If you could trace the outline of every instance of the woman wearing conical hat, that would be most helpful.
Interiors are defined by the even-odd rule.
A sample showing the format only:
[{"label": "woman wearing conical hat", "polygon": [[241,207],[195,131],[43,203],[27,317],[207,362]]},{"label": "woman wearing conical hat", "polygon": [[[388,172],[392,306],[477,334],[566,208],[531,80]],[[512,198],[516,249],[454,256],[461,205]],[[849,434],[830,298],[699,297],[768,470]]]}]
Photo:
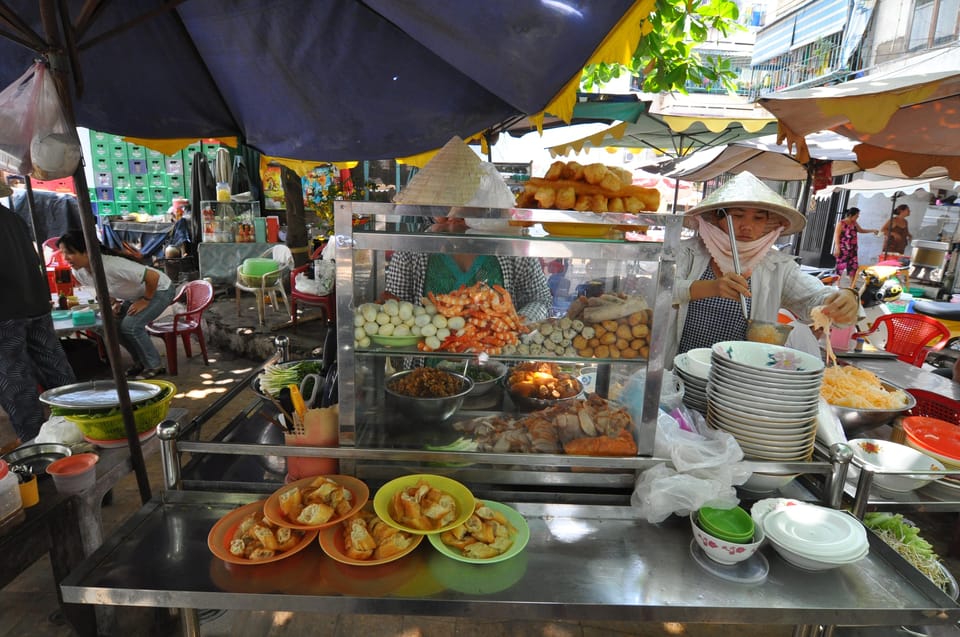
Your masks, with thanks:
[{"label": "woman wearing conical hat", "polygon": [[[690,226],[698,231],[698,236],[682,242],[678,251],[674,305],[677,320],[671,326],[667,355],[671,361],[674,354],[728,340],[745,340],[747,327],[739,295],[745,294],[750,319],[776,322],[780,308],[785,308],[807,322],[812,308],[823,305],[825,314],[837,325],[848,325],[856,321],[860,301],[855,290],[827,287],[813,276],[803,273],[791,254],[777,251],[773,246],[780,237],[799,232],[805,226],[805,218],[785,200],[751,174],[745,172],[736,176],[687,212]],[[742,275],[735,274],[727,225],[727,214],[733,219]]]}]

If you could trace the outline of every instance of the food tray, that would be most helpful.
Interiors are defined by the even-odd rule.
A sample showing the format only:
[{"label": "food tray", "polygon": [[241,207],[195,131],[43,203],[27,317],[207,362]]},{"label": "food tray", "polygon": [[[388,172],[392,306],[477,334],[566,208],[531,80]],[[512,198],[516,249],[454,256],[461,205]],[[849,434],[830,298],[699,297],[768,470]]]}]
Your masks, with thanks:
[{"label": "food tray", "polygon": [[[44,392],[39,396],[40,401],[51,406],[80,409],[101,408],[111,408],[119,405],[119,397],[116,383],[112,381],[97,380],[62,386]],[[159,385],[136,381],[128,382],[128,387],[131,403],[136,404],[150,399],[158,395],[162,389]]]}]

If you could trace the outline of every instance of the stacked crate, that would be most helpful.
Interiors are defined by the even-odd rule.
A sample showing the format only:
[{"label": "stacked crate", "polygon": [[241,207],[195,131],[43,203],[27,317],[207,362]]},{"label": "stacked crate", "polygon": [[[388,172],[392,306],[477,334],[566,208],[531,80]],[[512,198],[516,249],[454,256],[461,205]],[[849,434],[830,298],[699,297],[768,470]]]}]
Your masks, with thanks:
[{"label": "stacked crate", "polygon": [[215,139],[199,140],[182,151],[169,155],[124,141],[124,137],[90,130],[90,141],[94,177],[90,195],[98,216],[104,216],[143,213],[154,215],[165,215],[172,204],[174,198],[189,197],[190,172],[194,153],[203,152],[208,158],[215,157],[221,143]]}]

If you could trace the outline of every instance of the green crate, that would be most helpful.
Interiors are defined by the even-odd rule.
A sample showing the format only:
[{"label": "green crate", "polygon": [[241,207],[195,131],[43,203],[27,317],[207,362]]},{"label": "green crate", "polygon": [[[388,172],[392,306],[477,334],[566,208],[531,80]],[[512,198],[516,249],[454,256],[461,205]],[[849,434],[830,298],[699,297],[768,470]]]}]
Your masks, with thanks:
[{"label": "green crate", "polygon": [[91,145],[91,153],[94,158],[105,157],[109,157],[110,153],[109,149],[110,147],[109,145],[103,142],[99,142]]},{"label": "green crate", "polygon": [[113,175],[108,171],[101,172],[96,172],[94,176],[95,187],[101,187],[114,186],[114,182]]},{"label": "green crate", "polygon": [[153,202],[151,214],[155,216],[166,215],[169,210],[171,206],[171,202]]},{"label": "green crate", "polygon": [[198,152],[202,152],[202,146],[200,142],[188,145],[184,151],[184,158],[191,157]]},{"label": "green crate", "polygon": [[121,203],[129,203],[133,201],[133,189],[128,187],[114,187],[114,201]]},{"label": "green crate", "polygon": [[167,175],[160,173],[151,173],[148,178],[147,186],[151,188],[160,187],[167,187]]},{"label": "green crate", "polygon": [[154,149],[146,148],[146,157],[149,159],[162,159],[165,157],[163,153]]},{"label": "green crate", "polygon": [[105,216],[110,216],[118,214],[116,210],[116,206],[115,202],[103,201],[94,202],[96,206],[97,215],[102,217]]},{"label": "green crate", "polygon": [[123,160],[125,161],[129,159],[127,149],[127,144],[123,143],[119,144],[113,144],[108,147],[109,157],[115,160]]},{"label": "green crate", "polygon": [[129,204],[133,213],[150,214],[152,207],[151,202],[147,201],[134,201]]},{"label": "green crate", "polygon": [[140,174],[130,174],[130,187],[135,188],[148,188],[150,185],[148,180],[148,176]]},{"label": "green crate", "polygon": [[105,172],[112,173],[112,166],[113,162],[109,158],[105,157],[93,158],[94,170],[96,172]]},{"label": "green crate", "polygon": [[151,200],[150,190],[146,188],[132,188],[131,191],[132,198],[131,199],[132,202],[142,204],[149,203]]},{"label": "green crate", "polygon": [[146,148],[140,145],[128,144],[127,147],[127,153],[128,159],[146,159],[147,157]]},{"label": "green crate", "polygon": [[130,175],[112,175],[113,184],[115,188],[123,188],[128,189],[132,187]]},{"label": "green crate", "polygon": [[147,158],[147,168],[148,174],[154,175],[155,174],[164,175],[166,172],[166,165],[165,158],[161,157],[151,157]]},{"label": "green crate", "polygon": [[171,200],[178,198],[184,198],[188,196],[188,191],[184,188],[170,188]]},{"label": "green crate", "polygon": [[154,187],[149,189],[150,193],[150,200],[155,203],[158,202],[167,202],[169,205],[170,199],[169,188],[165,187]]},{"label": "green crate", "polygon": [[164,176],[165,181],[164,185],[170,188],[183,188],[184,184],[184,180],[183,176],[174,174],[168,174]]},{"label": "green crate", "polygon": [[123,136],[116,135],[108,133],[90,130],[90,139],[91,145],[98,143],[105,143],[109,145],[116,144],[120,144],[124,143]]},{"label": "green crate", "polygon": [[120,215],[130,214],[135,212],[135,206],[130,202],[118,202],[120,201],[114,203],[115,214]]},{"label": "green crate", "polygon": [[114,176],[119,175],[130,175],[128,160],[110,159],[110,169]]}]

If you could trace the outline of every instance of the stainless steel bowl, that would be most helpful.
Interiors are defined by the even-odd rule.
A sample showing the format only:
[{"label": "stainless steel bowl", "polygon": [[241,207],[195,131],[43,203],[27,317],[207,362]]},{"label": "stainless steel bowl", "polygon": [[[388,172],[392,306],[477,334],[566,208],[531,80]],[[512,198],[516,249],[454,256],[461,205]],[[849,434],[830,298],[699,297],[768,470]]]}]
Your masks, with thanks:
[{"label": "stainless steel bowl", "polygon": [[472,389],[474,384],[470,378],[461,374],[444,370],[440,370],[458,379],[461,388],[458,393],[448,397],[434,398],[414,397],[398,393],[390,389],[390,385],[395,381],[413,372],[415,370],[405,370],[392,375],[386,381],[385,391],[388,406],[395,406],[410,420],[418,423],[429,424],[439,424],[449,419],[457,412]]},{"label": "stainless steel bowl", "polygon": [[830,405],[831,411],[839,420],[848,439],[858,437],[861,433],[892,422],[897,417],[914,408],[916,404],[916,397],[897,386],[882,381],[882,386],[889,391],[898,390],[903,392],[908,399],[904,406],[891,409],[877,409],[853,408]]},{"label": "stainless steel bowl", "polygon": [[[492,390],[500,385],[500,381],[505,377],[508,371],[508,366],[501,362],[491,360],[480,363],[470,362],[466,375],[474,381],[474,385],[468,396],[473,397],[486,395]],[[449,360],[438,363],[438,368],[456,373],[461,373],[465,365],[465,361]],[[476,372],[478,369],[493,377],[485,380],[476,380]]]},{"label": "stainless steel bowl", "polygon": [[53,462],[62,458],[72,455],[72,451],[70,447],[64,444],[56,443],[36,443],[21,446],[4,455],[3,459],[11,466],[16,465],[24,465],[31,469],[32,473],[41,477],[46,477],[46,467]]}]

